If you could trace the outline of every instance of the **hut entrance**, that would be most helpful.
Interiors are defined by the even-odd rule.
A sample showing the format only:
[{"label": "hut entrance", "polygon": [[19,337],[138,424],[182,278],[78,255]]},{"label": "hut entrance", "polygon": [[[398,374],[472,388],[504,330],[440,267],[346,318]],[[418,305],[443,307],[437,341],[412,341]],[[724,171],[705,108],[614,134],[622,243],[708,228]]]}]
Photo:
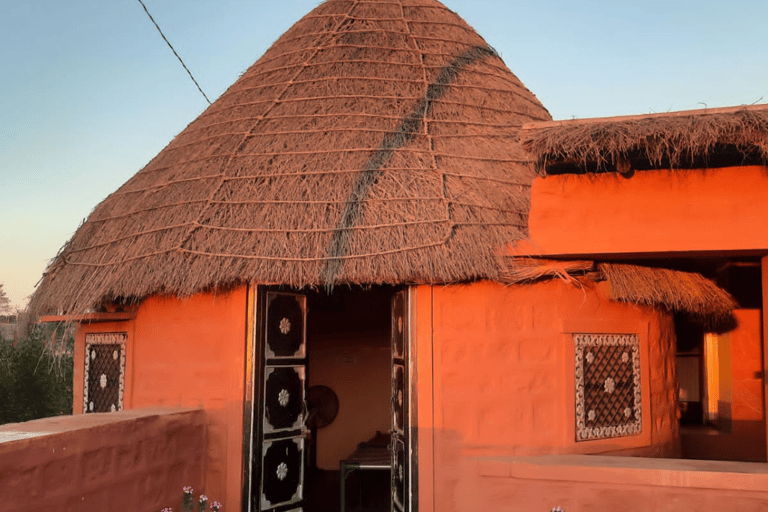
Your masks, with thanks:
[{"label": "hut entrance", "polygon": [[251,466],[251,511],[279,511],[301,509],[307,512],[347,510],[389,511],[394,500],[395,510],[405,510],[405,484],[408,480],[406,454],[410,452],[407,424],[408,389],[406,292],[387,287],[357,288],[338,287],[331,292],[315,291],[303,293],[277,288],[260,288],[257,295],[255,361],[262,361],[254,369],[254,412]]}]

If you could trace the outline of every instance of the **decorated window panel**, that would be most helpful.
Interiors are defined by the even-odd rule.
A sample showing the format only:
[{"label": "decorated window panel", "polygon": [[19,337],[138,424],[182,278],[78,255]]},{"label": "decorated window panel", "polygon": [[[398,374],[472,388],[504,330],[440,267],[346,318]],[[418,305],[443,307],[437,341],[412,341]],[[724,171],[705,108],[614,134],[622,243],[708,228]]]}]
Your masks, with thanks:
[{"label": "decorated window panel", "polygon": [[581,441],[628,436],[640,433],[642,424],[642,402],[641,398],[639,337],[635,334],[574,334],[575,349],[576,419],[576,440]]},{"label": "decorated window panel", "polygon": [[83,413],[122,411],[125,379],[125,357],[127,333],[93,333],[86,335],[85,365],[84,374],[84,392]]}]

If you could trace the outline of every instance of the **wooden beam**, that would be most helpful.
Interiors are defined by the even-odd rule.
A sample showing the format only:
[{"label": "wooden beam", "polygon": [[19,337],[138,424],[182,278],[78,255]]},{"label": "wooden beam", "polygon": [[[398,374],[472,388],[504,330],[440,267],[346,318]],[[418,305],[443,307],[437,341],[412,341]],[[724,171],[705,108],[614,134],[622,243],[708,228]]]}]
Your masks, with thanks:
[{"label": "wooden beam", "polygon": [[99,323],[102,322],[125,321],[134,319],[136,316],[136,312],[101,312],[97,313],[90,313],[74,315],[46,315],[41,317],[39,321],[42,323],[57,322]]}]

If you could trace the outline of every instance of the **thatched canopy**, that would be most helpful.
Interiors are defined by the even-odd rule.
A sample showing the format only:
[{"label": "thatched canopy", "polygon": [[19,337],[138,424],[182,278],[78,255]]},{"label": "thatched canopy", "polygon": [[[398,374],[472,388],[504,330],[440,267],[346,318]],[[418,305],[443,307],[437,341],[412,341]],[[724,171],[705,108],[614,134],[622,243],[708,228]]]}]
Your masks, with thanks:
[{"label": "thatched canopy", "polygon": [[610,298],[617,301],[655,307],[662,307],[674,312],[687,313],[714,325],[726,323],[730,318],[733,309],[738,306],[733,297],[710,280],[698,273],[628,264],[587,261],[566,261],[527,257],[506,257],[506,268],[502,280],[510,284],[521,284],[534,282],[544,279],[559,278],[579,286],[586,280],[594,282],[607,281],[610,288]]},{"label": "thatched canopy", "polygon": [[689,111],[647,115],[533,123],[526,125],[523,130],[523,146],[537,158],[540,173],[615,171],[624,172],[653,168],[672,168],[709,167],[751,164],[765,164],[768,160],[768,105],[749,106]]},{"label": "thatched canopy", "polygon": [[39,311],[55,308],[66,313],[79,313],[105,300],[136,299],[158,292],[183,296],[244,282],[305,286],[356,283],[450,282],[498,276],[497,249],[526,235],[530,185],[534,171],[519,141],[519,128],[526,122],[551,120],[547,111],[511,72],[484,40],[460,17],[435,0],[350,1],[327,0],[295,24],[217,100],[138,173],[96,207],[48,269],[32,300],[32,307]]}]

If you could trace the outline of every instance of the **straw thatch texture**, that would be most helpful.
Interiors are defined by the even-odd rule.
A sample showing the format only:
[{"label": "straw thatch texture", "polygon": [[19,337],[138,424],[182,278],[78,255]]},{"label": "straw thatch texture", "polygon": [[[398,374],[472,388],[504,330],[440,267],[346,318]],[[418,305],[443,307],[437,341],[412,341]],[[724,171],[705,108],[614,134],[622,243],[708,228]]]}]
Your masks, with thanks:
[{"label": "straw thatch texture", "polygon": [[557,278],[580,285],[586,280],[593,281],[607,280],[609,284],[612,300],[656,307],[663,307],[675,312],[682,312],[709,319],[714,324],[728,318],[737,304],[730,294],[700,274],[659,268],[634,265],[609,263],[597,263],[590,261],[567,261],[520,257],[505,257],[506,268],[502,280],[509,284],[524,284],[546,279]]},{"label": "straw thatch texture", "polygon": [[519,142],[519,129],[525,122],[550,120],[550,115],[509,70],[495,52],[460,18],[435,0],[327,0],[294,25],[243,75],[142,170],[98,206],[52,263],[32,300],[33,308],[77,313],[104,301],[165,293],[182,296],[244,282],[309,286],[354,283],[451,282],[498,276],[497,248],[526,235],[530,185],[535,172]]},{"label": "straw thatch texture", "polygon": [[641,159],[656,167],[667,166],[674,168],[702,162],[706,164],[719,151],[729,148],[736,151],[743,158],[768,162],[768,104],[744,107],[681,112],[650,115],[539,123],[527,125],[523,131],[523,145],[538,160],[540,169],[546,169],[550,163],[569,162],[581,167],[596,170],[622,170],[628,159]]},{"label": "straw thatch texture", "polygon": [[662,305],[673,311],[684,312],[703,317],[723,318],[728,316],[737,305],[734,299],[725,291],[720,288],[716,284],[697,273],[684,272],[658,268],[643,267],[635,265],[600,263],[598,267],[610,284],[612,296],[615,300],[653,306]]}]

